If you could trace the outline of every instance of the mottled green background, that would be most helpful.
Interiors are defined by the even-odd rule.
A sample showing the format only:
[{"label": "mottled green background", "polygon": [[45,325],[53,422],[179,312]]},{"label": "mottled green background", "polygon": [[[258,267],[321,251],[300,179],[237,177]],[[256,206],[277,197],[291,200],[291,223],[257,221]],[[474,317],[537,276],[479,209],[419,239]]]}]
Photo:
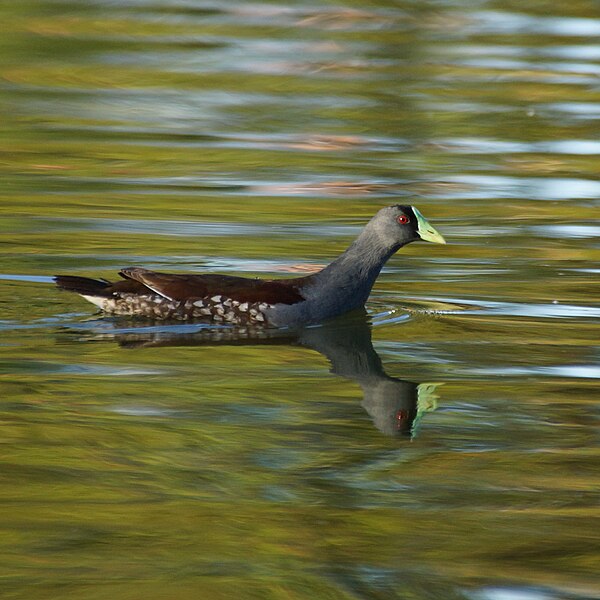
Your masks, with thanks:
[{"label": "mottled green background", "polygon": [[[354,600],[372,599],[551,600],[600,597],[598,537],[598,232],[600,141],[600,16],[597,2],[424,1],[414,2],[209,2],[190,0],[21,1],[1,3],[0,70],[0,420],[0,598],[25,600],[183,599]],[[284,276],[325,263],[343,249],[377,207],[396,202],[414,203],[449,240],[448,246],[412,244],[389,262],[369,302],[373,344],[389,377],[407,381],[440,383],[414,438],[384,435],[361,405],[366,388],[333,373],[325,356],[297,343],[139,347],[118,341],[137,333],[131,324],[94,317],[94,306],[54,289],[44,278],[56,273],[111,277],[120,266],[143,265],[154,269]],[[180,334],[165,326],[143,334]]]}]

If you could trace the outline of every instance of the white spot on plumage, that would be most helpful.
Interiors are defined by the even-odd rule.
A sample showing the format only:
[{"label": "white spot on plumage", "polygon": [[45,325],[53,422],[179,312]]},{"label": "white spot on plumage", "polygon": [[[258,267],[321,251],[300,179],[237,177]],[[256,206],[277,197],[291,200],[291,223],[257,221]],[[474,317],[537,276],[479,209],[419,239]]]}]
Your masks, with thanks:
[{"label": "white spot on plumage", "polygon": [[267,319],[263,312],[273,306],[265,302],[242,302],[221,294],[203,298],[193,297],[182,300],[171,300],[152,291],[140,294],[120,293],[110,298],[103,296],[80,295],[103,311],[113,314],[143,316],[159,319],[177,319],[181,321],[191,320],[195,318],[206,320],[210,319],[216,323],[258,326],[266,325]]}]

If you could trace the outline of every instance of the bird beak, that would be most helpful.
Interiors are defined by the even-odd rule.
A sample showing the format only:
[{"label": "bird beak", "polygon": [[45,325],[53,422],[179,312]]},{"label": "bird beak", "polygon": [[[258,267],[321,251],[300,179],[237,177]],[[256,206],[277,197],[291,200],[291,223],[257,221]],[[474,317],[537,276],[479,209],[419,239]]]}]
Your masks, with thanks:
[{"label": "bird beak", "polygon": [[431,225],[415,207],[412,207],[414,213],[417,219],[418,225],[417,230],[419,235],[422,240],[435,243],[446,244],[446,242],[442,235]]}]

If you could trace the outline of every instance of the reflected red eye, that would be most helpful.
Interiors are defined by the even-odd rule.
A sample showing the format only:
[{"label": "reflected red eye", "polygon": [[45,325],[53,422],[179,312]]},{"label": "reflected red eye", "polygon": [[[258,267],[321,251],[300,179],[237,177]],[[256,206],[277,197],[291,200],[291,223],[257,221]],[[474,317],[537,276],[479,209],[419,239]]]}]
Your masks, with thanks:
[{"label": "reflected red eye", "polygon": [[397,217],[397,222],[400,224],[406,224],[410,222],[410,218],[408,216],[404,215],[401,215]]}]

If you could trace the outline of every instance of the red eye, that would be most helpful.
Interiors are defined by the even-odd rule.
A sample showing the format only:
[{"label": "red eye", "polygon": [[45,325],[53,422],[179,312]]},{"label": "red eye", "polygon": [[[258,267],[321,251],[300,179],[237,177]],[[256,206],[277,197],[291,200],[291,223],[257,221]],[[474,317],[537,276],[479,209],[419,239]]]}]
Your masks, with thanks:
[{"label": "red eye", "polygon": [[408,216],[404,215],[401,215],[397,217],[397,221],[398,223],[403,225],[406,224],[410,222],[410,218]]}]

